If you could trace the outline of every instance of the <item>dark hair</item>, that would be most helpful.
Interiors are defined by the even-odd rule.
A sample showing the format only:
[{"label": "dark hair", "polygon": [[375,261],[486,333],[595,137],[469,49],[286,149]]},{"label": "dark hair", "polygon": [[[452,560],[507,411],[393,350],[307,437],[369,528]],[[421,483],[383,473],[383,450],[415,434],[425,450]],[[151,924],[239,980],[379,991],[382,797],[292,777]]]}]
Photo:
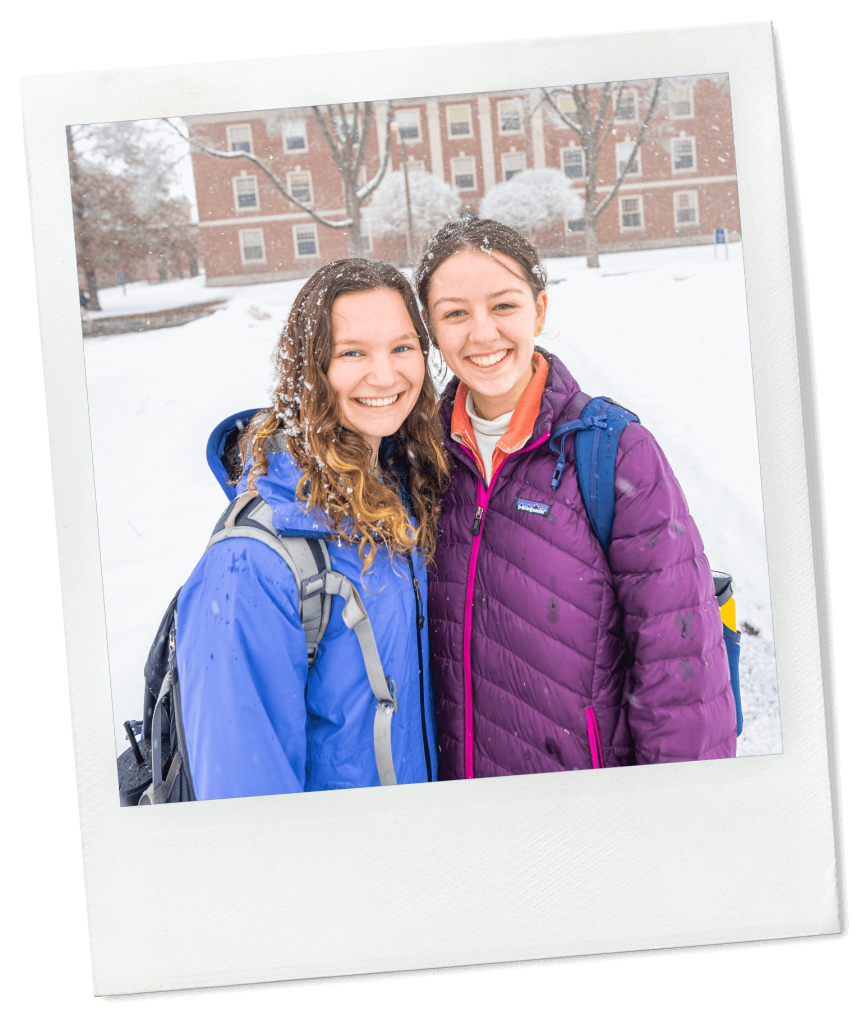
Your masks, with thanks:
[{"label": "dark hair", "polygon": [[499,253],[513,259],[518,265],[524,278],[532,290],[534,299],[547,287],[547,273],[536,247],[515,229],[494,220],[482,219],[473,216],[443,225],[428,241],[415,271],[415,282],[421,305],[426,316],[428,309],[428,293],[433,274],[446,260],[463,250],[480,251],[490,254]]},{"label": "dark hair", "polygon": [[[254,417],[241,444],[253,453],[247,488],[255,494],[257,478],[267,474],[269,453],[279,449],[270,438],[278,432],[303,473],[296,494],[325,513],[334,536],[359,542],[366,572],[381,541],[394,553],[406,554],[416,546],[431,560],[435,549],[439,499],[448,482],[448,466],[438,426],[438,401],[427,361],[429,338],[413,291],[406,277],[390,264],[362,257],[334,261],[315,272],[298,293],[276,347],[272,405]],[[417,526],[412,526],[400,500],[396,478],[386,465],[384,480],[369,467],[370,447],[359,434],[342,426],[337,397],[327,377],[332,351],[332,307],[339,295],[387,288],[401,294],[425,356],[425,374],[419,398],[396,435],[397,451],[408,468],[408,486]]]}]

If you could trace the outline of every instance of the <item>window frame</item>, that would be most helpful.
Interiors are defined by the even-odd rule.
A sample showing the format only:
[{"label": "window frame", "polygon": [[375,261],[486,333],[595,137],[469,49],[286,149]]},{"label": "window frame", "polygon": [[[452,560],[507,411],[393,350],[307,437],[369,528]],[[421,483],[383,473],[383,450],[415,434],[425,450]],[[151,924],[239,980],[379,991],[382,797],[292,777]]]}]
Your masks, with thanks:
[{"label": "window frame", "polygon": [[414,172],[428,173],[423,157],[418,159],[411,159],[406,161],[407,172],[410,174]]},{"label": "window frame", "polygon": [[[570,181],[584,181],[586,177],[585,154],[582,147],[576,145],[574,146],[561,147],[560,152],[560,158],[561,170],[564,176]],[[566,167],[565,154],[568,152],[576,152],[580,154],[581,174],[579,177],[567,174]]]},{"label": "window frame", "polygon": [[[464,156],[453,156],[450,158],[451,176],[451,185],[459,192],[478,191],[478,187],[477,168],[474,155]],[[471,161],[472,166],[473,186],[459,186],[456,181],[457,174],[454,167],[455,161]]]},{"label": "window frame", "polygon": [[[232,183],[236,214],[261,211],[260,198],[257,178],[255,174],[244,174],[233,176]],[[252,180],[255,186],[254,189],[256,202],[254,206],[250,205],[246,205],[242,206],[239,201],[240,195],[238,188],[238,182],[242,180]]]},{"label": "window frame", "polygon": [[[516,99],[505,99],[497,101],[497,120],[498,134],[503,135],[514,135],[523,134],[524,130],[524,124],[523,113],[520,102]],[[507,105],[511,105],[516,109],[518,122],[518,128],[503,129],[502,124],[503,119],[502,108]]]},{"label": "window frame", "polygon": [[[315,221],[292,225],[292,234],[295,258],[303,260],[316,259],[320,258],[320,246],[318,238],[317,227]],[[315,253],[301,253],[299,249],[298,234],[299,230],[307,231],[312,230],[315,241],[316,249]]]},{"label": "window frame", "polygon": [[[689,189],[685,190],[676,190],[672,195],[674,229],[678,230],[685,228],[699,226],[700,222],[699,197],[697,189]],[[687,195],[694,196],[693,208],[695,211],[695,218],[693,221],[679,222],[677,215],[678,211],[677,201],[679,196]]]},{"label": "window frame", "polygon": [[238,152],[242,150],[234,150],[231,136],[232,132],[240,128],[245,128],[247,131],[250,150],[242,152],[248,152],[254,155],[252,132],[250,123],[230,123],[226,125],[227,152]]},{"label": "window frame", "polygon": [[[411,107],[401,107],[394,111],[394,117],[398,125],[397,133],[399,143],[408,146],[419,144],[423,142],[422,113],[421,108]],[[416,116],[415,128],[416,126],[418,133],[417,137],[409,139],[403,139],[402,135],[402,131],[399,120],[400,113],[414,113]]]},{"label": "window frame", "polygon": [[[306,169],[288,171],[286,177],[288,190],[290,194],[300,202],[303,202],[310,206],[314,205],[314,195],[312,177],[312,172]],[[302,176],[306,176],[308,185],[309,199],[304,200],[294,196],[294,192],[292,186],[292,178],[295,176]]]},{"label": "window frame", "polygon": [[612,97],[614,105],[613,116],[613,120],[620,124],[633,124],[639,122],[639,110],[638,93],[636,89],[622,89],[621,99],[631,95],[633,102],[634,115],[629,118],[622,118],[617,115],[617,92],[613,93]]},{"label": "window frame", "polygon": [[[645,231],[646,229],[643,199],[642,193],[630,194],[618,195],[619,205],[619,227],[621,232]],[[641,223],[638,225],[624,225],[623,220],[623,202],[633,200],[637,200]]]},{"label": "window frame", "polygon": [[[244,266],[262,264],[267,264],[267,258],[263,228],[259,227],[247,227],[238,229],[239,250],[241,259],[241,265]],[[262,255],[260,258],[248,259],[245,255],[244,234],[248,232],[258,232],[261,242]]]},{"label": "window frame", "polygon": [[[514,151],[512,152],[502,153],[500,161],[502,177],[503,182],[508,181],[516,175],[523,172],[527,169],[526,162],[526,155],[525,151]],[[505,163],[508,158],[513,158],[516,157],[522,157],[522,166],[518,170],[506,171]]]},{"label": "window frame", "polygon": [[[616,164],[616,176],[614,180],[618,180],[621,173],[620,164],[620,158],[617,152],[620,146],[628,146],[630,149],[634,147],[635,139],[625,142],[619,142],[615,143],[614,151]],[[623,180],[642,176],[642,164],[641,153],[642,147],[638,147],[635,157],[637,168],[635,171],[627,171]]]},{"label": "window frame", "polygon": [[[567,115],[577,113],[577,105],[573,95],[570,93],[559,93],[556,97],[556,105],[559,112]],[[571,109],[563,109],[561,101],[563,100],[574,105]]]},{"label": "window frame", "polygon": [[[447,136],[449,140],[454,139],[461,140],[463,139],[474,138],[474,133],[472,121],[472,107],[471,103],[467,102],[466,103],[454,104],[446,106],[446,114]],[[467,109],[468,115],[466,121],[468,125],[469,129],[468,133],[460,133],[456,134],[452,133],[452,127],[451,110]]]},{"label": "window frame", "polygon": [[[580,218],[574,218],[571,220],[567,219],[563,222],[564,224],[566,238],[572,235],[580,235],[585,234],[586,229],[585,224],[585,213],[584,216]],[[571,230],[568,224],[581,222],[584,224],[583,228]]]},{"label": "window frame", "polygon": [[675,114],[673,111],[673,104],[676,102],[681,102],[681,99],[670,99],[668,102],[668,113],[671,120],[693,119],[695,117],[694,96],[694,87],[688,87],[677,91],[680,94],[686,94],[690,106],[689,113],[685,114]]},{"label": "window frame", "polygon": [[[307,129],[307,124],[305,119],[299,120],[287,120],[283,122],[281,131],[282,139],[283,153],[289,155],[295,155],[309,152],[309,139]],[[303,129],[304,148],[288,148],[287,143],[288,134],[287,129],[289,125],[301,125]]]},{"label": "window frame", "polygon": [[[683,135],[672,137],[671,142],[670,154],[671,160],[671,173],[679,175],[693,173],[697,172],[697,155],[696,140],[695,136],[688,136]],[[677,142],[690,142],[693,163],[691,167],[687,168],[676,168],[676,160],[675,147]]]}]

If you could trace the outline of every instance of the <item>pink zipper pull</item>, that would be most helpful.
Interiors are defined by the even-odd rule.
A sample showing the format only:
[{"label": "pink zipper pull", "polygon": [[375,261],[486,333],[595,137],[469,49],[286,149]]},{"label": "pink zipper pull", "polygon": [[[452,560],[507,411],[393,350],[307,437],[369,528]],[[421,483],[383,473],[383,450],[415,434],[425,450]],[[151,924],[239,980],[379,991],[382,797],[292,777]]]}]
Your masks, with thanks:
[{"label": "pink zipper pull", "polygon": [[472,535],[476,537],[479,533],[481,528],[481,523],[483,515],[483,506],[479,505],[477,508],[472,527]]}]

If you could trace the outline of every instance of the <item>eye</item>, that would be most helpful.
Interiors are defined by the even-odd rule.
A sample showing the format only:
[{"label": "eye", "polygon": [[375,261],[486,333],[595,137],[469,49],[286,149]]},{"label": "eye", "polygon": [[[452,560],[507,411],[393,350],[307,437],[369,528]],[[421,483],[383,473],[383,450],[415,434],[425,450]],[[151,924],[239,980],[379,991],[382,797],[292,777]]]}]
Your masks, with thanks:
[{"label": "eye", "polygon": [[363,354],[358,350],[347,350],[338,354],[337,358],[341,358],[354,357],[360,356]]},{"label": "eye", "polygon": [[405,343],[395,347],[392,351],[395,353],[401,354],[405,352],[411,351],[414,347],[411,343]]},{"label": "eye", "polygon": [[514,303],[503,302],[498,304],[493,308],[498,309],[511,309],[516,308]]},{"label": "eye", "polygon": [[450,311],[448,313],[444,314],[443,319],[455,319],[458,317],[465,315],[465,311],[459,309]]}]

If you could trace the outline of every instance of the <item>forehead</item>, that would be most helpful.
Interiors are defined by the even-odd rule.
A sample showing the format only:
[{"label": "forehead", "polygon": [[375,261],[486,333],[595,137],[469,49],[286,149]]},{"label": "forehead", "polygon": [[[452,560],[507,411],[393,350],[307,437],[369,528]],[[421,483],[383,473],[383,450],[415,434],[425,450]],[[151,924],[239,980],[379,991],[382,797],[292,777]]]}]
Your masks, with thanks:
[{"label": "forehead", "polygon": [[433,273],[430,280],[429,293],[431,300],[447,291],[447,295],[464,295],[478,289],[489,291],[513,288],[531,293],[531,289],[523,274],[520,265],[515,259],[499,251],[461,250],[443,262]]},{"label": "forehead", "polygon": [[332,308],[332,327],[334,341],[369,336],[391,335],[396,332],[416,334],[415,328],[402,295],[394,289],[382,288],[359,292],[341,294],[334,302]]}]

